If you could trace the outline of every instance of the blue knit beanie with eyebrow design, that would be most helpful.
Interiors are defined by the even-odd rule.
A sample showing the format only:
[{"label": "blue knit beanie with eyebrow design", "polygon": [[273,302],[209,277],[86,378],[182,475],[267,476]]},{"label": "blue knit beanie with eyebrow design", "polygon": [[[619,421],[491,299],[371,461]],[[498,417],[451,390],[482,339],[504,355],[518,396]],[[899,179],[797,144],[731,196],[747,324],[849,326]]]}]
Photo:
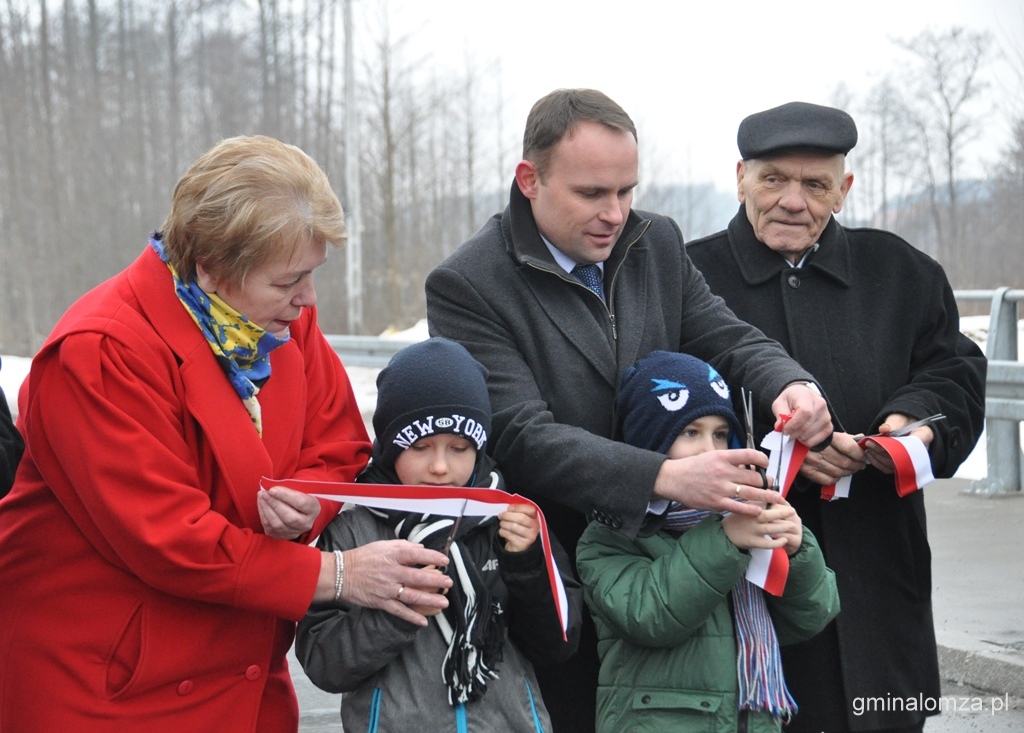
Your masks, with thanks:
[{"label": "blue knit beanie with eyebrow design", "polygon": [[663,351],[655,351],[639,360],[624,373],[618,399],[618,407],[622,422],[624,441],[631,445],[665,454],[684,428],[697,419],[709,415],[719,415],[726,419],[730,429],[729,448],[741,447],[743,430],[733,408],[729,389],[720,375],[706,362],[686,354]]}]

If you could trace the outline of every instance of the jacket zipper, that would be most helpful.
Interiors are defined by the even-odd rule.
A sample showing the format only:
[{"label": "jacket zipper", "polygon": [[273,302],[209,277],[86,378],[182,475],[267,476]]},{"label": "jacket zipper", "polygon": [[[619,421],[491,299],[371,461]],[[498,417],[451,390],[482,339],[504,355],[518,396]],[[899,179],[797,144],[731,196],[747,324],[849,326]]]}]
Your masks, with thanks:
[{"label": "jacket zipper", "polygon": [[[612,277],[611,287],[607,289],[608,303],[603,299],[584,285],[560,269],[555,269],[532,262],[526,261],[525,264],[541,271],[552,273],[569,283],[585,289],[591,295],[600,299],[608,317],[612,332],[613,341],[617,343],[617,328],[615,316],[610,306],[610,302],[618,274],[618,267]],[[625,247],[626,251],[623,257],[623,262],[631,249],[644,234],[651,224],[651,220],[645,220],[634,238]]]}]

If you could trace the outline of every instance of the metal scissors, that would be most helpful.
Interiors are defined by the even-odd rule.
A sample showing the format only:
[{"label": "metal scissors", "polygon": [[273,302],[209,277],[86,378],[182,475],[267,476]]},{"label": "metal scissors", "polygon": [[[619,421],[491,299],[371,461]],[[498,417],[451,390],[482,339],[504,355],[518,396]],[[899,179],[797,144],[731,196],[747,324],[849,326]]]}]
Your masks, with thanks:
[{"label": "metal scissors", "polygon": [[450,548],[456,534],[462,518],[460,513],[455,519],[451,527],[444,546],[442,553],[448,555]]},{"label": "metal scissors", "polygon": [[889,437],[901,437],[909,434],[914,430],[931,424],[947,418],[944,414],[939,413],[910,423],[900,428],[891,431],[885,435]]},{"label": "metal scissors", "polygon": [[901,428],[889,432],[888,435],[892,437],[898,437],[906,435],[910,433],[914,430],[936,422],[945,419],[945,415],[940,413],[912,422]]},{"label": "metal scissors", "polygon": [[[756,449],[753,431],[753,397],[752,393],[741,387],[741,406],[743,414],[744,427],[746,432],[746,447],[752,449]],[[760,477],[762,482],[762,488],[768,489],[767,473],[765,469],[756,465],[751,465],[749,468],[756,471]]]},{"label": "metal scissors", "polygon": [[[447,536],[445,544],[442,551],[444,555],[448,556],[452,544],[456,535],[467,506],[468,506],[468,499],[463,502],[460,513],[456,516]],[[445,567],[443,572],[447,575],[452,567],[451,563]]]}]

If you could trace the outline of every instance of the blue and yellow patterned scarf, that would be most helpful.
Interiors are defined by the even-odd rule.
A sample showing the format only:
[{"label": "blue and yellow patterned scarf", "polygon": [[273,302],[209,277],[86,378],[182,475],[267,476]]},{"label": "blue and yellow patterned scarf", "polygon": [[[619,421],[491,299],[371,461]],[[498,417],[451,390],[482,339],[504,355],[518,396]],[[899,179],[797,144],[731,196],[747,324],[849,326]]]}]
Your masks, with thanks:
[{"label": "blue and yellow patterned scarf", "polygon": [[234,390],[242,401],[258,433],[262,436],[261,408],[256,396],[271,374],[270,352],[287,342],[289,337],[278,338],[239,313],[215,294],[209,294],[202,290],[196,282],[183,282],[167,260],[160,234],[158,231],[150,238],[149,243],[168,267],[173,277],[177,296],[205,337]]}]

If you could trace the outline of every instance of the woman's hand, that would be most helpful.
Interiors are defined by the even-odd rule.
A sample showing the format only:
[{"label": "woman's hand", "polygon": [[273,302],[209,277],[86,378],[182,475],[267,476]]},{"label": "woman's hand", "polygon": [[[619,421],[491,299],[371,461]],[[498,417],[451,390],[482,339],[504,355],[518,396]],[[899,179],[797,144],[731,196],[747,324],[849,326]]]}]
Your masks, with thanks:
[{"label": "woman's hand", "polygon": [[[373,542],[343,552],[344,567],[341,599],[350,604],[383,610],[416,625],[423,626],[427,625],[427,616],[447,607],[448,601],[441,591],[451,588],[452,580],[436,568],[449,564],[444,554],[404,540],[385,540]],[[320,592],[326,584],[329,589],[329,597],[333,598],[335,562],[333,553],[322,553],[323,561],[317,600],[326,600]]]},{"label": "woman's hand", "polygon": [[280,486],[275,486],[268,489],[260,489],[257,498],[257,506],[265,534],[278,539],[293,540],[310,530],[321,509],[319,500],[307,494]]},{"label": "woman's hand", "polygon": [[[434,616],[442,612],[443,609],[437,607],[420,605],[416,605],[409,603],[409,608],[415,612],[426,617]],[[419,587],[415,587],[418,590],[428,593],[436,593],[440,592],[442,595],[447,594],[447,588],[438,590],[438,589]],[[437,573],[443,573],[444,571],[432,565],[423,568],[426,570]],[[412,586],[406,586],[402,593],[403,601],[407,591],[414,587]]]}]

